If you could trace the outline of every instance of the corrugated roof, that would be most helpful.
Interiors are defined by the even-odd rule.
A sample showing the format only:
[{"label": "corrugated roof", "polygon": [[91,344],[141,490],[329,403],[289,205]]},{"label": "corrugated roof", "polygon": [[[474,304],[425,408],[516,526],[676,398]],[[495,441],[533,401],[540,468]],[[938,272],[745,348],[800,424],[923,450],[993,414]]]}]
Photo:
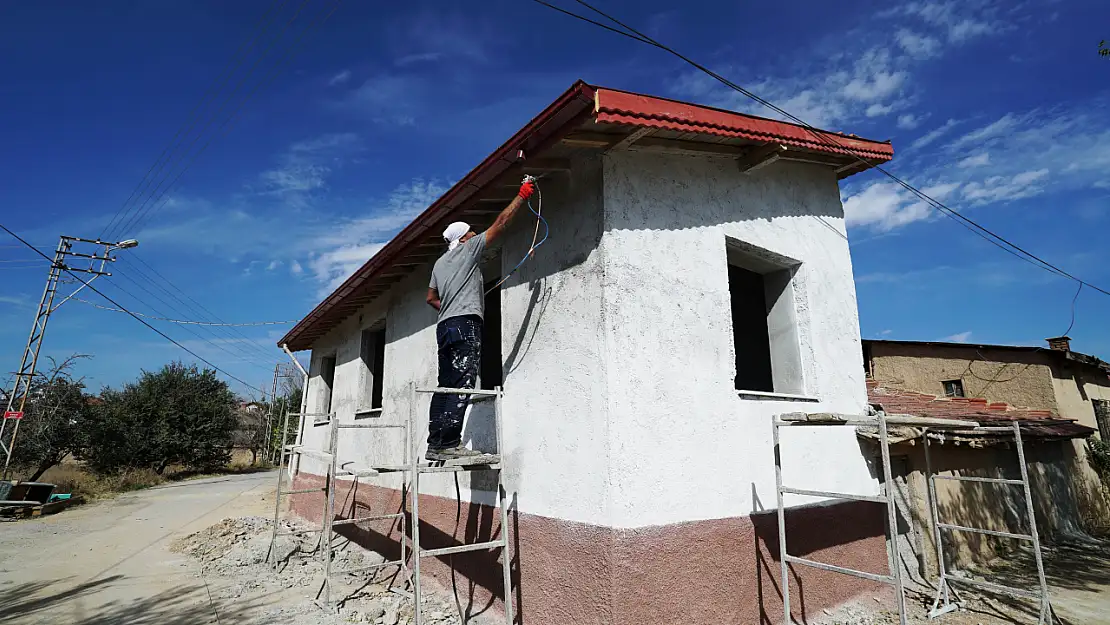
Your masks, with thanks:
[{"label": "corrugated roof", "polygon": [[596,92],[596,113],[598,122],[630,125],[748,139],[761,142],[775,141],[819,152],[877,159],[885,162],[893,158],[893,146],[889,144],[822,130],[811,130],[799,125],[705,106],[599,87]]},{"label": "corrugated roof", "polygon": [[[872,165],[890,160],[893,155],[892,145],[825,131],[812,131],[793,124],[661,98],[592,86],[579,80],[431,205],[317,306],[279,341],[294,351],[309,349],[314,342],[366,304],[387,291],[404,274],[392,269],[423,242],[433,242],[438,236],[435,227],[457,217],[468,202],[495,185],[500,176],[527,164],[517,154],[534,157],[577,130],[599,128],[606,125],[680,132],[683,139],[710,136],[722,141],[733,139],[763,144],[777,142],[811,153],[823,154],[840,159],[840,178],[866,169],[868,165],[851,162],[850,153],[855,152]],[[689,141],[690,145],[712,148],[713,143]],[[744,151],[743,147],[730,145],[729,149]],[[615,141],[623,137],[619,134],[609,134]]]}]

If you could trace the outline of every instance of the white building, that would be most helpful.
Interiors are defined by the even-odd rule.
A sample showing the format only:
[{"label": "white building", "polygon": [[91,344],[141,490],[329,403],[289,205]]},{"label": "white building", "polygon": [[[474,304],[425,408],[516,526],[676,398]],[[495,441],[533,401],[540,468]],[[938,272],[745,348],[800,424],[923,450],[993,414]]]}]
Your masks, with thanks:
[{"label": "white building", "polygon": [[[542,211],[550,225],[550,239],[488,299],[482,386],[504,385],[505,482],[516,507],[513,513],[515,592],[525,624],[751,623],[780,620],[771,416],[785,411],[864,413],[867,403],[853,276],[837,180],[867,168],[852,152],[874,165],[893,157],[890,144],[810,130],[781,122],[577,83],[523,128],[402,231],[282,339],[294,351],[312,349],[307,410],[335,413],[341,421],[367,417],[401,424],[415,411],[419,442],[426,440],[428,396],[413,397],[411,387],[436,385],[435,311],[424,302],[432,261],[446,249],[440,234],[447,223],[461,218],[480,232],[512,197],[524,172],[541,173]],[[788,498],[790,547],[794,555],[886,572],[882,507],[867,503],[822,503]],[[850,427],[784,433],[785,482],[800,488],[873,494],[879,490]],[[422,540],[430,547],[482,540],[497,531],[489,474],[461,475],[463,511],[456,530],[455,484],[450,476],[422,478]],[[862,580],[800,568],[794,602],[810,613],[874,588]],[[365,465],[404,459],[401,435],[347,430],[339,444],[339,458]],[[532,242],[536,222],[523,210],[483,274],[490,284],[515,266]],[[477,583],[476,607],[504,596],[496,553],[454,557],[456,571]],[[358,486],[357,500],[376,510],[400,506],[399,482],[376,478]],[[468,417],[463,442],[485,451],[495,448],[488,404],[475,403]],[[374,549],[396,549],[397,534],[380,527],[355,536]],[[320,483],[321,467],[305,458],[297,484]],[[323,449],[325,428],[307,424],[301,433],[306,444]],[[319,517],[319,503],[306,494],[295,509]],[[444,575],[447,564],[425,561],[425,571]]]}]

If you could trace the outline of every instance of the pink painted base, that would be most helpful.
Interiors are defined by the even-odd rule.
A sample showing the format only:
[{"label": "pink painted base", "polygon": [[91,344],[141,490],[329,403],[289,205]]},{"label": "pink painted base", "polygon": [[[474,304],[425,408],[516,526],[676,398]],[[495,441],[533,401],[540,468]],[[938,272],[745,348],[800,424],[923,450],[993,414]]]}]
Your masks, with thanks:
[{"label": "pink painted base", "polygon": [[[518,623],[535,625],[742,625],[782,623],[783,617],[779,578],[777,518],[774,513],[627,530],[590,525],[511,511],[513,587]],[[861,501],[788,510],[787,534],[792,555],[879,573],[887,572],[882,506]],[[470,615],[502,618],[504,593],[499,550],[422,559],[422,574],[431,576],[442,586],[451,590],[453,566],[455,593]],[[424,495],[420,499],[422,548],[429,549],[497,539],[500,517],[495,508]],[[792,614],[802,624],[821,612],[866,592],[887,599],[892,596],[887,586],[806,567],[791,567]],[[336,501],[342,518],[400,511],[400,491],[340,481]],[[385,521],[360,528],[349,526],[338,528],[344,536],[391,559],[399,558],[399,527]],[[323,495],[293,495],[293,513],[317,523],[322,517]],[[295,479],[295,489],[323,486],[322,477],[302,473]]]}]

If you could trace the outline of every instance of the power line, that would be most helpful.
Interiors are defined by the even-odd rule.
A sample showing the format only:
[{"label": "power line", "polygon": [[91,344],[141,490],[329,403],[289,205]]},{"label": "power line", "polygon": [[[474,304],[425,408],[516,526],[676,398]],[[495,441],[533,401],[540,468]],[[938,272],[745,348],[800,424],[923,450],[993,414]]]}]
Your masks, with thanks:
[{"label": "power line", "polygon": [[[195,329],[186,326],[182,329],[209,345],[224,352],[230,356],[247,364],[268,370],[270,366],[262,366],[260,359],[246,351],[235,342],[228,343],[237,349],[238,353],[233,352],[216,341],[227,341],[223,337],[219,337],[209,328],[200,328],[212,334],[212,338],[207,338],[198,333]],[[117,283],[109,282],[113,286],[139,303],[145,305],[161,317],[169,317],[169,315],[148,302],[143,301]],[[135,280],[125,274],[118,274],[126,278],[142,290],[157,299],[165,305],[170,306],[163,298]]]},{"label": "power line", "polygon": [[[152,174],[157,166],[159,171],[154,173],[154,177],[158,176],[169,160],[166,156],[176,145],[183,132],[187,137],[195,125],[198,118],[197,114],[209,97],[217,93],[246,58],[244,54],[268,28],[271,17],[270,13],[278,6],[279,0],[274,0],[274,2],[264,15],[258,27],[259,29],[252,38],[240,45],[236,53],[223,72],[223,80],[217,78],[194,106],[185,120],[140,181],[106,226],[102,230],[99,238],[103,239],[105,234],[125,212],[137,192],[140,198],[145,191],[140,191],[146,181],[148,189]],[[280,0],[282,6],[289,0]]]},{"label": "power line", "polygon": [[[302,0],[292,16],[278,33],[267,42],[266,46],[256,58],[253,63],[239,79],[230,92],[225,95],[222,102],[213,110],[196,135],[189,144],[181,153],[181,157],[170,168],[165,175],[157,184],[148,197],[139,204],[132,215],[125,223],[122,219],[119,225],[119,233],[125,232],[137,216],[141,214],[151,201],[158,201],[155,196],[172,174],[174,168],[184,161],[187,153],[194,148],[214,122],[224,111],[227,105],[239,92],[242,87],[263,61],[267,59],[274,47],[281,39],[309,2],[309,0]],[[168,191],[168,186],[163,192]]]},{"label": "power line", "polygon": [[936,210],[1002,250],[1026,262],[1056,275],[1070,279],[1109,296],[1110,292],[1075,276],[1004,238],[914,187],[880,166],[867,161],[850,146],[842,144],[832,136],[818,130],[804,121],[676,51],[582,0],[574,0],[579,4],[604,17],[625,30],[614,28],[597,22],[589,18],[555,6],[543,0],[532,0],[537,3],[579,20],[587,22],[634,40],[667,52],[706,74],[728,87],[769,108],[802,126],[818,140],[844,151],[869,168],[874,168]]},{"label": "power line", "polygon": [[[190,320],[184,320],[153,316],[140,313],[133,313],[139,316],[150,319],[185,325],[213,326],[226,327],[246,327],[276,325],[285,325],[295,323],[297,321],[273,321],[267,322],[229,323],[218,323]],[[99,309],[117,312],[128,312],[121,309],[113,308],[100,305],[74,296],[73,300],[92,306]]]},{"label": "power line", "polygon": [[[87,283],[88,289],[99,295],[112,304],[127,313],[142,324],[162,337],[217,371],[242,384],[253,392],[254,387],[245,381],[217,366],[155,327],[143,319],[136,315],[92,285]],[[0,228],[24,245],[50,261],[50,258],[38,250],[17,234],[0,223]],[[79,279],[72,271],[63,267],[64,271],[75,279]]]},{"label": "power line", "polygon": [[[253,98],[261,88],[269,84],[284,71],[299,52],[306,36],[323,26],[339,7],[343,0],[336,0],[330,11],[320,12],[318,21],[311,23],[301,30],[296,39],[286,50],[287,55],[270,75],[259,81],[214,132],[225,134],[231,128],[227,125],[234,120],[243,106]],[[155,198],[147,206],[143,215],[141,210],[136,212],[132,219],[119,230],[121,234],[130,231],[137,231],[151,215],[165,205],[170,200],[166,196],[176,185],[181,178],[204,152],[218,137],[214,136],[207,141],[198,151],[191,156],[189,161],[168,186]]]},{"label": "power line", "polygon": [[[175,307],[171,305],[171,309],[185,317],[189,317],[212,322],[225,336],[234,340],[242,339],[246,345],[268,362],[275,356],[261,347],[245,334],[204,306],[145,261],[137,254],[131,253],[125,260],[126,268],[182,305],[187,311]],[[132,263],[131,259],[137,261],[147,269],[145,270]],[[157,278],[153,277],[147,273],[149,269]]]}]

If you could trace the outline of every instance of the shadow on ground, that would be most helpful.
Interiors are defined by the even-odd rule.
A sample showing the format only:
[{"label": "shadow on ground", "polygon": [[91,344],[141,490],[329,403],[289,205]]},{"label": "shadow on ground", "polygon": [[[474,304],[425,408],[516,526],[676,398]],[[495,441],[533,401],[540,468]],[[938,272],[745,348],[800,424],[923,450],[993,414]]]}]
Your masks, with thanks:
[{"label": "shadow on ground", "polygon": [[80,584],[75,587],[69,585],[66,579],[5,585],[0,588],[0,624],[103,625],[202,625],[237,622],[259,607],[258,601],[241,601],[232,606],[219,606],[218,620],[204,585],[184,586],[142,598],[102,602],[92,596],[104,592],[117,582],[126,582],[125,578],[118,575]]}]

